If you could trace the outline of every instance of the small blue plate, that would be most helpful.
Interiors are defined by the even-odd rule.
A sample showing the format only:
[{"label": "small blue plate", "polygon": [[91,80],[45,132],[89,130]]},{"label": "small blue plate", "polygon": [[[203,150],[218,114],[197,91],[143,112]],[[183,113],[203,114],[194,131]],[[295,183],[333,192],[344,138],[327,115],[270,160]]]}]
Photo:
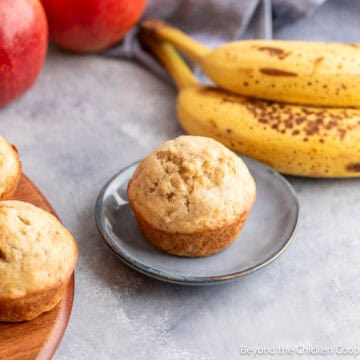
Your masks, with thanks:
[{"label": "small blue plate", "polygon": [[299,214],[299,204],[295,193],[290,184],[279,174],[270,168],[252,159],[242,156],[255,180],[257,188],[257,200],[238,238],[230,247],[219,253],[211,256],[198,258],[186,258],[169,255],[158,250],[148,243],[140,231],[128,201],[127,194],[127,185],[139,162],[133,164],[122,170],[107,183],[99,195],[96,205],[96,220],[97,226],[105,241],[117,256],[126,264],[132,268],[148,276],[167,282],[188,285],[204,285],[217,284],[232,280],[261,268],[274,260],[285,251],[292,239],[296,230]]}]

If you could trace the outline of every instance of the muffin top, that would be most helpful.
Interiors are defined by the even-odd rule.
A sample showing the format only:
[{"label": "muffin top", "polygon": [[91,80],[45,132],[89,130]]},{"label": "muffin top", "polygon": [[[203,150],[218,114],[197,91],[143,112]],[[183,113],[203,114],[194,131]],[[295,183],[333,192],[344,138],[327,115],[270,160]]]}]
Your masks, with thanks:
[{"label": "muffin top", "polygon": [[155,228],[168,232],[178,232],[187,233],[217,229],[234,221],[245,212],[249,211],[255,200],[256,194],[255,183],[244,162],[237,156],[220,143],[212,139],[198,136],[181,136],[173,140],[168,141],[146,157],[138,166],[129,184],[128,191],[129,200],[134,211]]},{"label": "muffin top", "polygon": [[68,279],[72,273],[77,259],[77,249],[75,241],[72,236],[53,215],[31,204],[19,201],[0,201],[0,303],[2,298],[13,299],[22,297],[35,292],[47,290],[60,284]]},{"label": "muffin top", "polygon": [[16,149],[16,148],[7,142],[4,138],[0,136],[0,199],[2,195],[8,189],[9,183],[17,179],[21,170],[21,166]]}]

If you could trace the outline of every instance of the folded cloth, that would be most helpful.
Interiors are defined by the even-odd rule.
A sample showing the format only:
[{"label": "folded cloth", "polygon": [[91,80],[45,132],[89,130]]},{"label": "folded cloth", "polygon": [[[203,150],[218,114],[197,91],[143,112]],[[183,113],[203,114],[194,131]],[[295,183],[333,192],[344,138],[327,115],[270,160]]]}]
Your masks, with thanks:
[{"label": "folded cloth", "polygon": [[[210,47],[215,47],[226,42],[243,38],[258,38],[267,39],[272,38],[272,31],[273,27],[277,28],[302,16],[306,15],[327,0],[198,0],[149,0],[144,18],[161,18],[181,29],[194,38]],[[161,67],[139,44],[136,37],[137,29],[135,28],[129,33],[121,44],[105,52],[105,55],[132,59],[136,60],[163,78],[169,80],[165,72]]]},{"label": "folded cloth", "polygon": [[272,0],[273,20],[273,28],[276,29],[290,22],[294,21],[303,16],[309,15],[319,6],[323,4],[327,0]]}]

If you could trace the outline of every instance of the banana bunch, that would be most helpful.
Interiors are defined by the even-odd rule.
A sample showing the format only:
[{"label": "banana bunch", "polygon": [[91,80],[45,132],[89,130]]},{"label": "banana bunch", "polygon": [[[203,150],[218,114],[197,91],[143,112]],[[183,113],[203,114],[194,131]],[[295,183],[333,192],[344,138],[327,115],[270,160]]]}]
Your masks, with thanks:
[{"label": "banana bunch", "polygon": [[[183,60],[170,43],[163,41],[155,36],[153,30],[149,31],[149,21],[144,27],[140,38],[144,45],[157,56],[173,78],[179,90],[177,101],[177,115],[184,130],[190,134],[212,137],[237,152],[247,155],[269,165],[278,171],[286,174],[316,177],[360,177],[360,109],[314,107],[279,103],[246,97],[211,86],[203,86],[199,84]],[[223,73],[227,72],[224,66]]]},{"label": "banana bunch", "polygon": [[158,20],[148,20],[143,22],[142,27],[160,39],[171,44],[182,52],[195,62],[199,64],[205,74],[221,88],[243,95],[270,100],[293,103],[326,106],[354,106],[360,107],[360,44],[330,43],[270,40],[254,40],[231,42],[215,50],[211,50],[196,42],[179,30]]}]

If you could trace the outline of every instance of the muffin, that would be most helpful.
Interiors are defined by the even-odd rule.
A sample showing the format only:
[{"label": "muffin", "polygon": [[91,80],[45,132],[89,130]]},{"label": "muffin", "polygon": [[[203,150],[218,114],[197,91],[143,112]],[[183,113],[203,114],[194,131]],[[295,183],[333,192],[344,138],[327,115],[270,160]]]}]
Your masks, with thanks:
[{"label": "muffin", "polygon": [[220,143],[210,138],[195,136],[180,136],[174,140],[168,141],[146,157],[138,166],[128,186],[128,198],[140,228],[150,243],[157,248],[168,253],[181,256],[205,256],[216,253],[226,248],[234,241],[247,218],[256,197],[256,190],[255,183],[244,162],[237,156]]},{"label": "muffin", "polygon": [[35,206],[25,202],[8,200],[0,202],[0,321],[15,322],[33,319],[42,313],[53,309],[60,301],[64,293],[75,266],[77,258],[77,247],[74,239],[69,231],[65,229],[62,225],[54,216]]},{"label": "muffin", "polygon": [[16,190],[21,174],[21,164],[18,156],[17,149],[12,145],[7,142],[4,138],[0,136],[0,200],[9,199],[13,196]]}]

